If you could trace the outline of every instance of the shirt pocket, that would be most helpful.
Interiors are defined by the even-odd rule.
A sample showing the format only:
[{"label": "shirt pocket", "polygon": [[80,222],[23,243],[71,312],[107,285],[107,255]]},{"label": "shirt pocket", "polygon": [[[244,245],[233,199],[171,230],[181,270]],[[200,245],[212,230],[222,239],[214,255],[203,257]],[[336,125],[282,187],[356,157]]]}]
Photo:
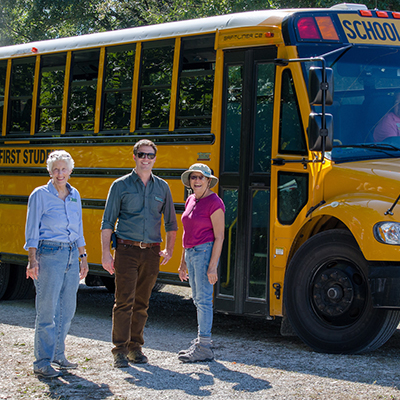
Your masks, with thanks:
[{"label": "shirt pocket", "polygon": [[165,201],[165,196],[162,194],[152,194],[150,198],[151,208],[153,210],[160,214],[161,213],[162,213]]}]

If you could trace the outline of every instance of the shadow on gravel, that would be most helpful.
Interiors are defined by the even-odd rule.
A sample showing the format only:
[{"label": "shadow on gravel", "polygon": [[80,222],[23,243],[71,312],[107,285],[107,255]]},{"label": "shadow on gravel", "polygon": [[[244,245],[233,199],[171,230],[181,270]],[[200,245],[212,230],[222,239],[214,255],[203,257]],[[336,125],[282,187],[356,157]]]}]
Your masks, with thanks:
[{"label": "shadow on gravel", "polygon": [[[43,383],[46,390],[45,394],[46,398],[59,400],[59,399],[76,398],[88,399],[87,393],[95,393],[95,399],[98,400],[110,398],[114,393],[112,392],[107,384],[98,384],[71,373],[64,373],[64,375],[60,377],[51,379],[41,378],[36,378]],[[65,398],[66,392],[68,393]]]},{"label": "shadow on gravel", "polygon": [[206,363],[201,363],[197,365],[208,365],[210,373],[197,372],[183,373],[173,371],[157,366],[149,364],[131,368],[126,371],[131,374],[131,378],[125,380],[139,387],[161,391],[177,389],[183,391],[188,395],[195,396],[210,396],[212,393],[212,389],[215,379],[221,382],[234,383],[232,390],[243,393],[252,393],[271,388],[269,381],[260,378],[256,378],[246,373],[227,368],[225,365],[217,361]]},{"label": "shadow on gravel", "polygon": [[[269,388],[269,381],[262,379],[257,379],[243,372],[238,372],[236,366],[242,364],[248,367],[264,368],[267,375],[270,368],[300,374],[327,377],[339,381],[343,380],[392,387],[400,387],[400,330],[398,329],[389,341],[376,351],[361,355],[337,355],[316,353],[295,337],[281,337],[279,329],[279,322],[253,318],[216,314],[214,318],[213,335],[215,346],[216,361],[208,363],[212,375],[177,373],[151,364],[128,369],[132,376],[129,380],[136,385],[151,388],[155,390],[166,390],[165,384],[183,390],[188,394],[201,397],[210,395],[210,390],[203,388],[212,384],[214,379],[234,383],[235,390],[249,392]],[[197,326],[195,308],[187,293],[182,295],[175,289],[168,293],[167,288],[158,293],[153,293],[150,303],[149,317],[145,334],[147,348],[174,354],[189,344],[190,339],[196,336]],[[78,305],[76,315],[71,327],[70,335],[109,342],[111,329],[111,313],[115,297],[103,287],[87,287],[82,285],[78,293]],[[35,310],[33,300],[0,301],[0,322],[6,324],[30,328],[34,327]],[[169,335],[171,338],[166,349],[165,341],[158,340],[161,335]],[[82,382],[82,386],[89,385],[89,390],[92,382]],[[107,388],[99,388],[107,394]],[[152,379],[155,375],[161,379]]]}]

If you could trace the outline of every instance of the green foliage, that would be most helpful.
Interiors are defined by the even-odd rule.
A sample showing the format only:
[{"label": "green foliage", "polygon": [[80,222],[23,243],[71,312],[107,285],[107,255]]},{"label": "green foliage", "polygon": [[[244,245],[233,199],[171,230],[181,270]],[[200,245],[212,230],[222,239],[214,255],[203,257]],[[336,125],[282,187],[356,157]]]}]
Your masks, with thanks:
[{"label": "green foliage", "polygon": [[[340,3],[340,0],[195,0],[104,0],[0,0],[0,46],[84,34],[166,22],[204,17],[260,9],[268,9],[310,7],[324,8]],[[394,10],[400,11],[400,0],[354,0],[350,2],[365,4],[369,9]]]}]

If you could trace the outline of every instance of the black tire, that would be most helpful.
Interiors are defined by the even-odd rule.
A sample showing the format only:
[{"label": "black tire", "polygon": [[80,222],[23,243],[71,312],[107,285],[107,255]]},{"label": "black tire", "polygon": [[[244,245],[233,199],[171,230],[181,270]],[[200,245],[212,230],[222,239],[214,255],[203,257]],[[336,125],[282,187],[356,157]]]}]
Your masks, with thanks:
[{"label": "black tire", "polygon": [[162,283],[156,282],[152,290],[154,292],[158,292],[162,290],[162,289],[167,285]]},{"label": "black tire", "polygon": [[115,282],[114,277],[109,277],[101,276],[101,279],[104,285],[110,293],[115,293]]},{"label": "black tire", "polygon": [[2,300],[15,300],[22,299],[33,298],[35,293],[34,286],[32,279],[26,279],[26,267],[19,265],[10,265],[10,273],[8,286],[3,296]]},{"label": "black tire", "polygon": [[400,310],[373,309],[367,274],[367,263],[352,235],[346,231],[340,230],[331,230],[316,235],[303,244],[291,261],[286,273],[284,289],[284,302],[287,316],[297,335],[308,345],[316,351],[321,352],[341,354],[355,354],[375,350],[385,343],[392,335],[398,326],[400,319]]},{"label": "black tire", "polygon": [[3,298],[4,294],[6,291],[9,282],[10,268],[9,264],[4,263],[0,263],[0,300]]}]

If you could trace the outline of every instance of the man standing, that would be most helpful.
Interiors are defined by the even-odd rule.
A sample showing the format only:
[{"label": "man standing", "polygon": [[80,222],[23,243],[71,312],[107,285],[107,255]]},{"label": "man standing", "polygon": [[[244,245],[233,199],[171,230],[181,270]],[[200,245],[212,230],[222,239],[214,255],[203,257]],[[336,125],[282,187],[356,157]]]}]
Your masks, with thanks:
[{"label": "man standing", "polygon": [[[150,296],[158,275],[160,257],[164,257],[160,265],[166,264],[172,256],[176,237],[177,223],[172,197],[168,184],[162,179],[152,174],[152,169],[156,160],[157,147],[152,141],[144,139],[136,143],[133,149],[133,158],[137,167],[129,174],[122,177],[113,182],[109,191],[101,226],[102,254],[102,265],[111,275],[115,273],[115,302],[113,310],[112,339],[114,346],[112,350],[114,358],[114,368],[124,368],[129,366],[129,361],[136,363],[147,363],[147,358],[142,352],[144,326],[146,322]],[[114,260],[110,252],[110,243],[116,220],[117,245]],[[162,214],[164,214],[164,220],[166,235],[165,249],[160,251],[161,235],[160,231]]]}]

